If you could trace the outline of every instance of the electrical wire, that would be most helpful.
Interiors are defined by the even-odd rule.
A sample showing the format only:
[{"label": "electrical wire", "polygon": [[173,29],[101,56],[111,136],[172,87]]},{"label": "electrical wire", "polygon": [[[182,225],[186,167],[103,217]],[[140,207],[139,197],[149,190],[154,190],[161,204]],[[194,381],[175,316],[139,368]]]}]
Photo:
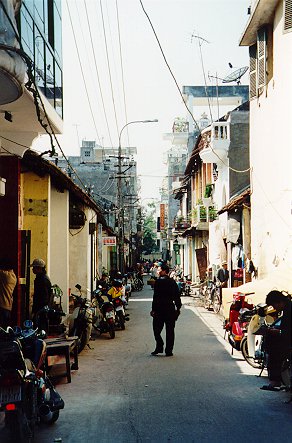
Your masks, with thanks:
[{"label": "electrical wire", "polygon": [[113,147],[113,143],[111,138],[111,134],[109,126],[105,105],[100,79],[99,70],[97,66],[97,62],[96,58],[95,49],[93,43],[91,26],[88,14],[88,8],[87,10],[86,0],[84,0],[84,4],[89,32],[92,50],[94,61],[95,68],[97,77],[98,83],[101,99],[103,110],[104,115],[106,123],[108,134],[111,146]]},{"label": "electrical wire", "polygon": [[77,55],[81,72],[83,80],[87,98],[90,110],[97,137],[99,143],[101,146],[101,143],[94,115],[93,110],[91,104],[89,93],[86,82],[85,77],[84,71],[82,65],[80,54],[78,47],[76,36],[74,29],[72,18],[69,7],[68,2],[68,0],[66,0],[66,3],[69,16],[70,23],[72,31],[75,44],[76,52],[77,50]]},{"label": "electrical wire", "polygon": [[[119,50],[120,56],[121,74],[122,78],[123,98],[124,104],[125,118],[126,123],[128,120],[127,111],[126,98],[125,87],[124,74],[123,63],[122,46],[121,42],[120,23],[119,18],[118,1],[116,0],[116,8],[117,24],[118,32]],[[128,126],[127,126],[126,130],[128,142],[128,146],[130,146],[130,144]]]},{"label": "electrical wire", "polygon": [[[175,77],[167,60],[160,42],[154,27],[150,18],[144,7],[142,0],[139,0],[143,11],[147,18],[154,34],[159,47],[166,65],[174,81],[178,91],[182,99],[184,105],[191,117],[192,117],[193,121],[199,132],[201,135],[201,131],[199,126],[193,114],[187,105],[184,99],[184,98],[177,81]],[[231,167],[223,161],[220,157],[210,145],[209,146],[212,151],[217,157],[228,169],[238,173],[244,173],[249,172],[250,168],[247,169],[242,171]],[[192,153],[189,159],[190,161],[194,156],[198,155]]]},{"label": "electrical wire", "polygon": [[102,0],[100,0],[100,7],[102,20],[103,30],[104,39],[106,52],[107,62],[109,76],[110,82],[111,91],[112,101],[114,111],[116,127],[117,131],[117,135],[119,136],[119,127],[117,117],[116,107],[115,103],[113,87],[111,71],[109,57],[107,41],[106,33],[105,28],[104,18],[102,4]]}]

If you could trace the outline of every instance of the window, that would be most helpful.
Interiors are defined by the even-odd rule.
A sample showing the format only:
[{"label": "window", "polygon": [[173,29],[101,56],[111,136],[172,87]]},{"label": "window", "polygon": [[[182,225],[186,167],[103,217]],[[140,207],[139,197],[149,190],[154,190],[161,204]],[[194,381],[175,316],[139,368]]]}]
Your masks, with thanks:
[{"label": "window", "polygon": [[86,157],[90,157],[90,153],[91,155],[90,151],[84,151],[84,156]]},{"label": "window", "polygon": [[291,31],[292,29],[292,0],[285,0],[284,11],[284,31]]},{"label": "window", "polygon": [[250,64],[250,99],[256,98],[257,94],[257,45],[255,44],[249,48]]},{"label": "window", "polygon": [[267,50],[266,52],[267,46],[267,33],[266,28],[262,28],[258,31],[257,42],[257,56],[258,64],[257,62],[258,76],[258,86],[257,84],[258,89],[264,87],[266,84],[266,66]]},{"label": "window", "polygon": [[[268,26],[264,26],[258,30],[257,35],[257,43],[249,47],[250,65],[250,100],[260,95],[270,79],[272,78],[273,72],[273,52],[272,29]],[[268,42],[268,35],[270,36]]]}]

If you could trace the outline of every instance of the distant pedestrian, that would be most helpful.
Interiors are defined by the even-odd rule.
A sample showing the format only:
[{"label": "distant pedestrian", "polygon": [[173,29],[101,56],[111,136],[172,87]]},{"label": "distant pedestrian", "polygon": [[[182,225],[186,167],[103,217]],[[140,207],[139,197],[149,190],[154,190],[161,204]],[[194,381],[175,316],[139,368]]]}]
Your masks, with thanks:
[{"label": "distant pedestrian", "polygon": [[182,305],[177,284],[174,280],[169,277],[169,267],[165,264],[160,264],[162,265],[158,268],[159,278],[155,281],[152,308],[150,314],[153,318],[153,330],[156,343],[156,349],[150,354],[155,355],[163,353],[164,343],[161,334],[165,324],[166,334],[165,356],[172,356],[175,336],[174,332],[176,320],[180,314],[180,310]]},{"label": "distant pedestrian", "polygon": [[10,325],[11,315],[13,300],[13,292],[15,288],[17,282],[17,278],[13,270],[11,265],[9,264],[7,260],[1,260],[0,263],[0,326],[5,329]]},{"label": "distant pedestrian", "polygon": [[227,287],[227,285],[229,278],[229,272],[227,268],[227,262],[223,260],[221,268],[218,270],[217,274],[217,278],[221,283],[221,287],[223,288]]}]

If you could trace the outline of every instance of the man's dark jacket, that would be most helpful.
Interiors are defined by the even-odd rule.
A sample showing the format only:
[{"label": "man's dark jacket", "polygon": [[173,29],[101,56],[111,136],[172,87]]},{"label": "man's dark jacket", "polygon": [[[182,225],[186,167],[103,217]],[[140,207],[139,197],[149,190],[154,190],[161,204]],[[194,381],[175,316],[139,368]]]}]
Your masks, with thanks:
[{"label": "man's dark jacket", "polygon": [[156,280],[154,286],[154,292],[152,306],[152,311],[158,314],[171,314],[175,312],[175,306],[178,311],[182,307],[181,299],[180,299],[178,286],[172,278],[165,276],[166,277],[161,277]]},{"label": "man's dark jacket", "polygon": [[45,306],[48,305],[50,308],[52,303],[51,296],[52,292],[51,291],[51,282],[47,274],[45,273],[39,273],[41,274],[36,274],[36,276],[34,282],[34,290],[33,303],[32,312],[35,313],[37,312]]}]

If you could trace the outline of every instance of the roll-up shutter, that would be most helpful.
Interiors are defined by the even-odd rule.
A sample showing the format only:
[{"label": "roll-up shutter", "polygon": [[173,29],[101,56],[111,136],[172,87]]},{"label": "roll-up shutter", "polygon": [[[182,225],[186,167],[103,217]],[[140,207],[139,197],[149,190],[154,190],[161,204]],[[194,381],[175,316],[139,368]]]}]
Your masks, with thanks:
[{"label": "roll-up shutter", "polygon": [[257,94],[257,46],[256,44],[250,47],[249,46],[250,66],[250,99],[256,98]]}]

